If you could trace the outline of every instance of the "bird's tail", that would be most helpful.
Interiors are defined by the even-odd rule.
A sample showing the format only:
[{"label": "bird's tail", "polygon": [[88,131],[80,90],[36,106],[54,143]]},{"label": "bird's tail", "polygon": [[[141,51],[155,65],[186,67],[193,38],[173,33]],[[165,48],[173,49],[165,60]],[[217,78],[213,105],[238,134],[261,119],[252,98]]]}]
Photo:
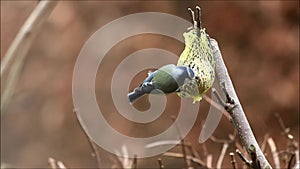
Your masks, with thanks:
[{"label": "bird's tail", "polygon": [[146,93],[141,92],[137,92],[136,90],[128,94],[128,97],[131,104],[133,103],[138,99]]}]

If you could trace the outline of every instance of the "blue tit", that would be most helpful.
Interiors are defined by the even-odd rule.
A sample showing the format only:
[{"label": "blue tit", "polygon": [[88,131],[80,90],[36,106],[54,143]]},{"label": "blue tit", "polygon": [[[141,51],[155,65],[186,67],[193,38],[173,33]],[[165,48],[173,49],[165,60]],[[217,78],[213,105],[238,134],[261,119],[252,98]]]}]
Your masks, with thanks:
[{"label": "blue tit", "polygon": [[128,94],[129,100],[131,104],[139,98],[146,94],[161,94],[162,92],[166,94],[169,93],[178,92],[179,87],[186,83],[188,81],[194,78],[194,73],[192,69],[187,66],[176,66],[174,64],[170,64],[163,66],[157,70],[149,73],[147,78],[143,81],[141,85],[134,89],[134,91]]}]

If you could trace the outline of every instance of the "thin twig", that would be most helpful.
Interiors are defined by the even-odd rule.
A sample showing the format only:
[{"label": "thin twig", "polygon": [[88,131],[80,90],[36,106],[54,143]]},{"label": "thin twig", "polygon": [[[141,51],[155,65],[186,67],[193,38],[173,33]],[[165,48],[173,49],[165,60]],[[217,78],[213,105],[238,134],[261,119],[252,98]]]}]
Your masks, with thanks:
[{"label": "thin twig", "polygon": [[187,156],[185,148],[185,142],[183,138],[181,141],[181,145],[183,157],[184,162],[185,166],[186,169],[188,169],[190,166],[189,159],[188,161]]},{"label": "thin twig", "polygon": [[222,167],[222,163],[225,155],[228,147],[228,143],[224,143],[219,157],[217,163],[217,169],[221,169]]},{"label": "thin twig", "polygon": [[50,157],[48,159],[49,166],[50,164],[51,169],[57,169],[57,167],[56,160],[54,158]]},{"label": "thin twig", "polygon": [[267,141],[269,137],[269,134],[265,134],[264,139],[261,145],[261,149],[265,155],[267,153],[265,153],[267,145],[266,147],[267,143]]},{"label": "thin twig", "polygon": [[[91,153],[94,154],[96,157],[97,165],[99,169],[101,168],[101,160],[100,155],[98,151],[97,145],[93,142],[94,141],[90,139],[90,138],[85,131],[83,127],[82,129],[86,137],[93,152]],[[78,110],[77,109],[73,109],[73,112],[76,113],[77,113]],[[80,124],[79,118],[78,121]]]},{"label": "thin twig", "polygon": [[99,152],[96,144],[89,138],[88,139],[88,140],[93,150],[93,152],[96,156],[96,157],[98,168],[101,168],[101,160]]},{"label": "thin twig", "polygon": [[218,143],[225,144],[225,143],[229,144],[233,142],[233,140],[219,139],[214,136],[212,136],[211,135],[210,140],[216,143]]},{"label": "thin twig", "polygon": [[171,119],[173,122],[177,131],[177,133],[179,137],[179,138],[181,141],[181,146],[183,155],[184,165],[185,163],[185,168],[188,169],[190,165],[189,162],[188,158],[187,160],[187,155],[185,149],[185,142],[183,137],[182,136],[179,128],[175,122],[176,118],[175,116],[171,116]]},{"label": "thin twig", "polygon": [[292,162],[295,156],[294,152],[292,155],[291,153],[291,156],[289,160],[287,169],[293,169],[291,168],[292,166]]},{"label": "thin twig", "polygon": [[233,169],[237,169],[238,168],[236,160],[233,152],[231,152],[229,153],[231,160],[231,162]]},{"label": "thin twig", "polygon": [[210,137],[211,140],[216,143],[221,143],[223,144],[221,152],[217,162],[217,167],[218,169],[222,168],[222,163],[225,155],[228,148],[229,144],[232,144],[234,142],[235,138],[235,134],[233,135],[229,135],[229,140],[223,139],[218,139],[213,136]]},{"label": "thin twig", "polygon": [[196,158],[200,159],[200,156],[196,150],[192,147],[190,143],[186,143],[186,146],[189,150],[192,156]]},{"label": "thin twig", "polygon": [[57,161],[57,163],[58,169],[67,169],[67,168],[64,164],[63,162],[59,161]]},{"label": "thin twig", "polygon": [[184,139],[183,138],[181,134],[180,130],[178,126],[175,122],[176,121],[176,117],[172,115],[171,118],[171,119],[173,122],[175,126],[177,132],[180,140]]},{"label": "thin twig", "polygon": [[122,164],[122,168],[130,168],[131,166],[131,162],[132,164],[130,157],[129,159],[129,155],[127,147],[124,145],[122,145],[122,151],[121,153],[116,151],[115,153],[117,157],[121,163]]},{"label": "thin twig", "polygon": [[216,97],[218,101],[229,114],[231,114],[233,109],[237,106],[234,101],[232,97],[231,96],[230,97],[226,88],[225,82],[221,82],[220,84],[222,89],[222,91],[225,96],[225,100],[223,100],[223,99],[217,91],[217,90],[213,88],[212,91],[213,93]]},{"label": "thin twig", "polygon": [[124,169],[122,162],[118,157],[119,156],[112,156],[114,157],[110,157],[110,158],[114,163],[112,167],[110,168],[115,169]]},{"label": "thin twig", "polygon": [[[163,154],[164,156],[173,157],[179,158],[183,158],[184,155],[181,153],[169,152],[167,152]],[[188,155],[186,156],[188,160],[190,160],[195,163],[197,163],[202,166],[206,166],[207,165],[197,158],[195,158],[191,156]]]},{"label": "thin twig", "polygon": [[255,138],[248,121],[246,117],[242,107],[236,93],[226,67],[223,60],[217,41],[213,39],[211,39],[211,43],[213,48],[214,55],[216,63],[216,78],[220,84],[222,82],[226,84],[226,86],[228,93],[234,101],[236,106],[235,107],[232,111],[231,117],[232,117],[234,125],[237,128],[240,139],[244,147],[249,147],[250,145],[254,145],[257,152],[257,158],[260,162],[263,168],[271,168],[271,166],[265,157],[258,144]]},{"label": "thin twig", "polygon": [[288,134],[289,130],[290,129],[286,128],[284,123],[280,115],[278,114],[280,113],[275,113],[275,116],[278,122],[281,129],[285,135]]},{"label": "thin twig", "polygon": [[161,140],[163,141],[159,141],[147,144],[145,147],[146,148],[150,148],[166,145],[178,145],[180,142],[180,140]]},{"label": "thin twig", "polygon": [[212,164],[213,156],[212,154],[208,154],[207,157],[206,165],[208,168],[212,168]]},{"label": "thin twig", "polygon": [[67,168],[62,161],[56,160],[54,158],[50,157],[48,158],[48,162],[50,165],[51,169],[67,169]]},{"label": "thin twig", "polygon": [[7,77],[4,90],[4,91],[0,93],[3,93],[1,103],[1,115],[2,115],[9,103],[14,92],[15,87],[19,78],[21,70],[23,66],[25,57],[27,54],[34,39],[38,33],[44,22],[45,22],[55,6],[58,1],[40,1],[36,8],[33,11],[24,24],[21,28],[14,40],[7,51],[1,63],[1,78],[3,78],[4,73],[11,61],[15,58],[15,61],[11,67],[11,69]]},{"label": "thin twig", "polygon": [[[298,166],[300,166],[300,165],[299,161],[300,163],[299,158],[299,149],[295,150],[295,154],[294,152],[296,158],[296,162],[295,167],[297,164],[298,162]],[[300,167],[299,167],[299,168],[300,168]]]},{"label": "thin twig", "polygon": [[236,152],[244,163],[249,167],[251,167],[251,162],[248,160],[246,158],[241,152],[239,149],[236,149]]},{"label": "thin twig", "polygon": [[163,164],[162,159],[158,158],[158,161],[159,169],[164,169],[164,165]]},{"label": "thin twig", "polygon": [[204,159],[207,160],[208,152],[207,147],[205,142],[201,144],[203,145],[201,146],[202,150],[201,153],[202,151],[201,155],[202,153],[202,157],[206,158]]},{"label": "thin twig", "polygon": [[249,148],[248,146],[248,151],[250,152],[250,156],[252,161],[252,167],[255,169],[261,169],[260,163],[257,159],[257,156],[255,147],[252,145],[251,144]]},{"label": "thin twig", "polygon": [[11,61],[12,60],[18,55],[15,54],[21,54],[18,52],[24,52],[28,51],[28,48],[32,41],[31,41],[33,36],[37,34],[36,31],[38,31],[43,22],[47,19],[49,15],[52,11],[56,4],[56,2],[54,1],[50,1],[46,0],[40,2],[28,18],[16,36],[14,40],[9,48],[6,53],[2,61],[1,66],[1,77],[2,77],[7,67]]},{"label": "thin twig", "polygon": [[[163,141],[159,141],[152,143],[146,145],[145,147],[147,148],[151,148],[163,145],[174,145],[181,146],[182,149],[182,145],[184,145],[184,147],[188,148],[188,149],[191,154],[193,158],[194,159],[198,159],[198,161],[202,161],[202,164],[206,164],[200,159],[200,156],[197,151],[196,152],[188,141],[184,140],[183,144],[182,142],[183,141],[177,140],[167,140]],[[208,168],[204,165],[199,164],[201,163],[195,163],[197,164],[202,167]],[[187,154],[186,151],[187,150],[183,150],[185,151],[185,154]],[[190,166],[190,162],[188,161],[189,166]],[[181,142],[181,144],[179,144],[177,143]],[[184,156],[184,155],[182,156],[183,158]],[[189,158],[186,159],[189,160]]]},{"label": "thin twig", "polygon": [[280,161],[278,155],[276,146],[274,140],[271,138],[269,138],[267,142],[268,142],[273,158],[275,166],[275,168],[280,168]]},{"label": "thin twig", "polygon": [[[186,143],[186,146],[189,150],[193,158],[197,158],[198,160],[202,161],[203,164],[205,164],[204,161],[203,162],[200,158],[200,156],[196,150],[194,150],[194,149],[191,145],[190,143]],[[206,167],[207,169],[207,166],[204,166],[197,163],[200,167]]]},{"label": "thin twig", "polygon": [[236,141],[235,143],[235,147],[240,150],[240,151],[246,155],[248,154],[246,154],[247,152],[243,147],[241,144]]},{"label": "thin twig", "polygon": [[222,107],[223,105],[223,109],[225,107],[226,103],[225,102],[215,88],[212,88],[212,91],[215,96],[217,98],[219,105],[220,103]]},{"label": "thin twig", "polygon": [[137,155],[135,155],[132,163],[132,167],[130,168],[134,169],[137,169]]},{"label": "thin twig", "polygon": [[237,131],[235,127],[233,133],[234,134],[230,134],[228,135],[229,139],[235,141],[237,136]]},{"label": "thin twig", "polygon": [[[296,158],[296,162],[299,161],[299,148],[298,143],[299,142],[295,141],[294,136],[289,132],[291,132],[290,128],[286,127],[286,125],[284,123],[282,118],[279,113],[276,113],[275,116],[281,128],[282,132],[286,138],[287,140],[287,146],[286,151],[284,151],[286,158],[284,158],[283,163],[284,161],[284,166],[288,167],[286,168],[291,168],[291,162],[295,156]],[[291,158],[288,158],[289,157]]]},{"label": "thin twig", "polygon": [[299,169],[300,167],[300,161],[296,161],[295,165],[294,165],[293,169]]},{"label": "thin twig", "polygon": [[231,117],[229,113],[221,106],[213,100],[206,95],[203,95],[204,100],[206,101],[211,105],[220,111],[221,111],[224,116],[225,116],[230,122],[232,118]]}]

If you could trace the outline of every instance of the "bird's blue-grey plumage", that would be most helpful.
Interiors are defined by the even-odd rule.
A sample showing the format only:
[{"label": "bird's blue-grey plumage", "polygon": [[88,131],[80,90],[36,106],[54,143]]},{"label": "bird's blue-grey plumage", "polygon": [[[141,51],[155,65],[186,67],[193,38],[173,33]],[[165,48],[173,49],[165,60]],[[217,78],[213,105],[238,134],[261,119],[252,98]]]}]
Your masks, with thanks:
[{"label": "bird's blue-grey plumage", "polygon": [[130,103],[132,103],[142,96],[146,94],[152,94],[169,93],[177,92],[180,86],[184,84],[188,81],[194,78],[194,73],[192,69],[187,66],[176,66],[173,64],[169,64],[164,66],[153,72],[150,72],[148,77],[143,81],[141,85],[134,89],[134,91],[128,94],[129,99]]}]

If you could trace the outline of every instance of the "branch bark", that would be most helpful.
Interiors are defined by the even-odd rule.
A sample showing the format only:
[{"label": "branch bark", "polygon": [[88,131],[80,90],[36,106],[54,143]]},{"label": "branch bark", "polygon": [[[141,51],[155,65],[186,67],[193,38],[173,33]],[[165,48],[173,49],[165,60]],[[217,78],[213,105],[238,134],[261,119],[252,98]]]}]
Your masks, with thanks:
[{"label": "branch bark", "polygon": [[248,152],[249,153],[250,153],[248,149],[252,144],[254,146],[256,150],[257,158],[261,164],[262,168],[272,168],[260,148],[255,138],[248,121],[236,93],[232,82],[227,70],[226,66],[224,62],[217,42],[215,39],[211,39],[211,43],[213,48],[214,55],[216,62],[216,79],[217,79],[219,83],[224,82],[225,82],[228,93],[234,100],[234,101],[237,106],[232,110],[231,114],[233,122],[238,132],[238,134],[242,143],[246,148]]}]

